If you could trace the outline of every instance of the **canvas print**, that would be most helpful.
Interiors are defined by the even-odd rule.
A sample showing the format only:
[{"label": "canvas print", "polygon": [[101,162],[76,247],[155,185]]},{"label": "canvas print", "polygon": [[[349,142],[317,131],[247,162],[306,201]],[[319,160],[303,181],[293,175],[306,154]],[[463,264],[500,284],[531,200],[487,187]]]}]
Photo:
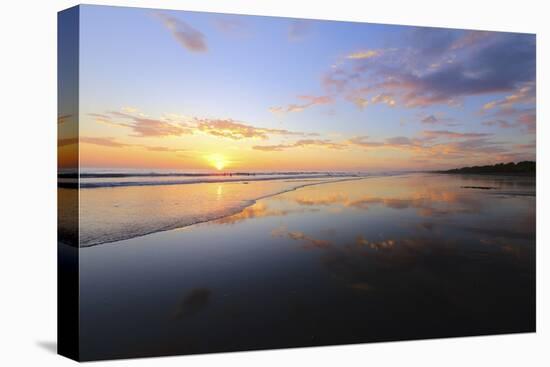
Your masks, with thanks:
[{"label": "canvas print", "polygon": [[536,84],[536,37],[532,34],[133,8],[83,5],[59,13],[59,185],[59,352],[77,361],[282,348],[530,332],[535,332]]}]

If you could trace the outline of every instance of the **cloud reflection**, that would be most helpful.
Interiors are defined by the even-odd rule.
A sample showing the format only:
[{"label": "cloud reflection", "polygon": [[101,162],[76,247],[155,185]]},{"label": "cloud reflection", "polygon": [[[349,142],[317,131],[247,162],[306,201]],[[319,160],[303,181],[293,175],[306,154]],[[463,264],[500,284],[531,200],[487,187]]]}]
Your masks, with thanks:
[{"label": "cloud reflection", "polygon": [[386,193],[378,187],[373,187],[370,191],[368,186],[364,191],[371,192],[380,192],[379,197],[372,194],[364,194],[361,192],[319,192],[311,193],[307,191],[297,193],[291,198],[294,202],[302,206],[330,206],[335,207],[368,210],[376,206],[397,210],[412,209],[416,209],[418,214],[426,217],[462,213],[474,213],[479,212],[480,208],[479,200],[467,193],[463,193],[452,188],[430,187],[407,186],[407,191],[403,190],[397,193],[390,192]]},{"label": "cloud reflection", "polygon": [[[224,224],[233,224],[237,223],[254,218],[273,217],[286,216],[290,214],[298,213],[302,213],[307,210],[301,209],[270,209],[268,205],[265,201],[261,201],[257,203],[244,209],[240,212],[234,215],[222,218],[216,221],[215,223]],[[310,209],[306,211],[317,211],[314,209]]]},{"label": "cloud reflection", "polygon": [[211,296],[211,291],[206,288],[195,288],[187,293],[180,304],[175,316],[178,319],[182,319],[188,317],[193,316],[203,310],[208,304],[210,300]]},{"label": "cloud reflection", "polygon": [[314,248],[319,248],[323,249],[331,246],[331,242],[327,240],[319,239],[311,237],[300,231],[288,231],[287,226],[280,226],[271,231],[272,237],[286,237],[292,240],[301,242],[303,244],[303,248],[309,249]]}]

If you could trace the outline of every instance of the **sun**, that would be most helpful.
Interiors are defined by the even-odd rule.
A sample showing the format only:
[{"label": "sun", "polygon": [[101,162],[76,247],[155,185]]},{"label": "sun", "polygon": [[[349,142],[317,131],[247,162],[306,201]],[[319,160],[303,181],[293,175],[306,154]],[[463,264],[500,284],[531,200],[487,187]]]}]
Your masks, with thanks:
[{"label": "sun", "polygon": [[212,154],[207,157],[209,164],[219,171],[223,170],[228,164],[228,159],[227,161],[226,157],[221,154],[215,153],[217,154]]}]

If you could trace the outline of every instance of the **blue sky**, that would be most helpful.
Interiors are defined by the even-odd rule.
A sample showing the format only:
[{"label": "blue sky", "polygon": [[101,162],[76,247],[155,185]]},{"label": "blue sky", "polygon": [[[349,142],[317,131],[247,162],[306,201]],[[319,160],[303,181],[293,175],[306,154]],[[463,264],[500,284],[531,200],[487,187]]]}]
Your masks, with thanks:
[{"label": "blue sky", "polygon": [[[250,168],[273,166],[272,160],[280,160],[294,168],[313,169],[326,167],[326,157],[332,157],[336,169],[381,169],[385,163],[392,169],[431,168],[535,159],[535,35],[325,21],[97,6],[81,6],[80,69],[81,132],[90,155],[97,149],[129,150],[156,156],[148,160],[151,166],[181,168],[200,168],[209,154],[226,155],[228,166]],[[88,159],[89,166],[137,166],[124,154],[109,154],[111,161]],[[293,155],[305,158],[302,165],[290,160]]]}]

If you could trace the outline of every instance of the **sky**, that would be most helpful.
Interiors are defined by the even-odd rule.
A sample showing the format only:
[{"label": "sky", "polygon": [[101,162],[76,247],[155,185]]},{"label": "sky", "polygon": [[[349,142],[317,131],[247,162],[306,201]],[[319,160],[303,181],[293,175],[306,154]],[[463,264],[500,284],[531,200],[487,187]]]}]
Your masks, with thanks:
[{"label": "sky", "polygon": [[534,35],[524,34],[236,15],[86,5],[80,7],[80,76],[79,85],[80,163],[85,168],[118,169],[157,169],[241,171],[262,170],[293,171],[381,171],[435,169],[535,159],[536,40]]}]

